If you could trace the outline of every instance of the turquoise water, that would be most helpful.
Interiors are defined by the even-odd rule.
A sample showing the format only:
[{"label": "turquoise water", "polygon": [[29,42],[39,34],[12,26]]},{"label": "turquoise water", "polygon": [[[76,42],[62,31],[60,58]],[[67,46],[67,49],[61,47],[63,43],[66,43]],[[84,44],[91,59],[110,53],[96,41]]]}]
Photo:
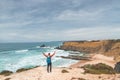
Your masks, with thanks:
[{"label": "turquoise water", "polygon": [[[69,55],[69,52],[62,50],[58,50],[54,48],[63,44],[61,43],[63,42],[57,41],[59,42],[49,42],[33,43],[0,43],[0,72],[4,70],[7,70],[15,72],[18,69],[23,68],[27,68],[37,66],[46,66],[46,59],[43,55],[42,53],[44,52],[45,53],[51,52],[52,54],[55,50],[56,51],[56,55],[54,56],[52,60],[54,68],[55,67],[64,67],[68,66],[72,63],[78,62],[75,60],[63,59],[55,56],[65,56]],[[43,44],[47,45],[45,46],[47,47],[39,47]]]}]

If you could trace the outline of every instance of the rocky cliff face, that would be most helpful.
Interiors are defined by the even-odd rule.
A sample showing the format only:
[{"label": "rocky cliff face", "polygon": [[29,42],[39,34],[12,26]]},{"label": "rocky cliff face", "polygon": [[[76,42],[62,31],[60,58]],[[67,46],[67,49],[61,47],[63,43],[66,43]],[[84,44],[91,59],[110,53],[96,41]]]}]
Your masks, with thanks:
[{"label": "rocky cliff face", "polygon": [[99,53],[109,56],[114,56],[115,58],[115,59],[119,57],[120,55],[120,40],[100,40],[102,41],[98,40],[100,41],[70,41],[64,42],[62,46],[61,45],[60,49],[67,50],[77,51],[87,53]]}]

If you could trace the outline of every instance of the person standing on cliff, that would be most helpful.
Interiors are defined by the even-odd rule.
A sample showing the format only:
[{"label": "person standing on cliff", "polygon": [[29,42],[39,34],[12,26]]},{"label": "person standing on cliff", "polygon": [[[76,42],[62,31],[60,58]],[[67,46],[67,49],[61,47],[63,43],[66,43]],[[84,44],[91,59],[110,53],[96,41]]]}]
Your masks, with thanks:
[{"label": "person standing on cliff", "polygon": [[56,51],[55,50],[53,54],[49,53],[47,54],[43,53],[44,56],[48,58],[46,60],[47,64],[47,70],[48,74],[50,72],[52,72],[52,63],[51,58],[55,55]]}]

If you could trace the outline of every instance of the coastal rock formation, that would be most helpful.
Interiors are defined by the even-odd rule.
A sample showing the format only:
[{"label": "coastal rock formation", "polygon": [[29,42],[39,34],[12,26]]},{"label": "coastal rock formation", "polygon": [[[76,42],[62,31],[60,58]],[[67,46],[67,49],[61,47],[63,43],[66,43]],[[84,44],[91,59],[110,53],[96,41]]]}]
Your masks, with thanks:
[{"label": "coastal rock formation", "polygon": [[8,76],[14,73],[11,71],[5,70],[1,72],[0,71],[0,75]]},{"label": "coastal rock formation", "polygon": [[68,41],[64,42],[62,46],[60,46],[60,49],[66,50],[77,51],[85,53],[98,53],[103,54],[109,56],[113,56],[116,58],[114,59],[120,61],[120,58],[118,58],[120,55],[120,40],[99,40],[97,41]]},{"label": "coastal rock formation", "polygon": [[45,44],[43,44],[39,47],[45,47]]},{"label": "coastal rock formation", "polygon": [[66,56],[56,56],[59,57],[67,59],[80,60],[90,60],[91,58],[92,57],[82,56],[73,55],[70,55]]},{"label": "coastal rock formation", "polygon": [[120,73],[120,62],[117,62],[114,69],[117,73]]}]

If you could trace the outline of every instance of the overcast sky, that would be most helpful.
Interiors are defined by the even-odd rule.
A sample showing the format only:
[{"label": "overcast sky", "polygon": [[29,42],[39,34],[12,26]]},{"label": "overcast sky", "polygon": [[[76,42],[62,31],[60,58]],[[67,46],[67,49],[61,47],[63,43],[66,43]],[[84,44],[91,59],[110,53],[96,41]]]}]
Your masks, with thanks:
[{"label": "overcast sky", "polygon": [[89,40],[108,39],[120,39],[120,0],[0,0],[0,42],[31,42],[50,41],[70,40]]}]

